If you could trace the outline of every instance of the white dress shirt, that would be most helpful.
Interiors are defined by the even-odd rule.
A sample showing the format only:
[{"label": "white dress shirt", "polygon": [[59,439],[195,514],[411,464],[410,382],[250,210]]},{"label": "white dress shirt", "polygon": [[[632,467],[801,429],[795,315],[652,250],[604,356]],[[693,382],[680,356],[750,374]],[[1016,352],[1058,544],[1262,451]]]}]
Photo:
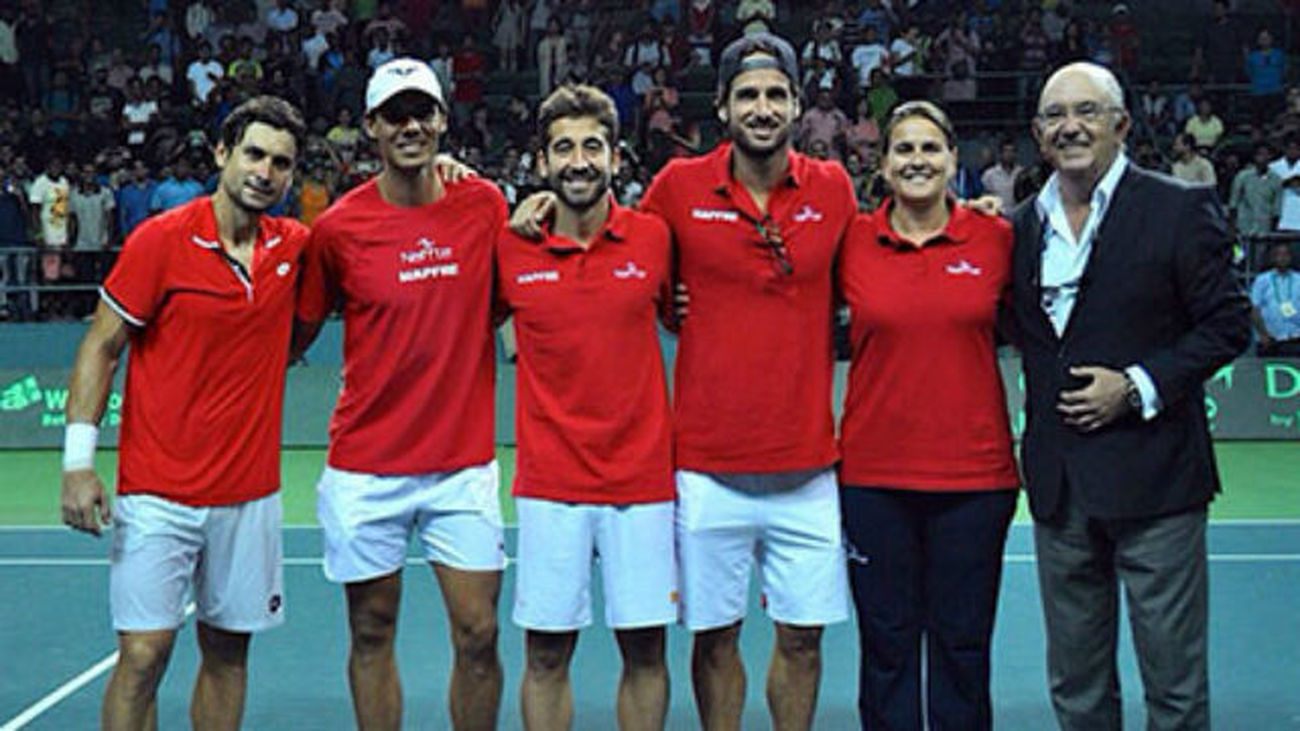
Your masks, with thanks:
[{"label": "white dress shirt", "polygon": [[[1042,293],[1042,306],[1058,336],[1064,334],[1078,297],[1081,281],[1091,254],[1093,244],[1117,187],[1128,164],[1127,156],[1120,152],[1093,189],[1089,214],[1079,235],[1075,237],[1060,196],[1059,174],[1053,173],[1035,200],[1036,211],[1042,224],[1043,235],[1040,278]],[[1142,418],[1149,421],[1158,414],[1162,404],[1153,380],[1140,365],[1134,364],[1123,369],[1138,390],[1142,403]]]}]

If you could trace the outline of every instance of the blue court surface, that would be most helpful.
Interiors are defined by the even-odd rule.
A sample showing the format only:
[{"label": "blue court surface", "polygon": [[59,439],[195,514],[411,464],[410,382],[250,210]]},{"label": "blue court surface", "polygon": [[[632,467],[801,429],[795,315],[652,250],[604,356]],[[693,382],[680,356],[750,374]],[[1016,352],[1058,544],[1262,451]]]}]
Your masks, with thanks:
[{"label": "blue court surface", "polygon": [[[5,591],[0,620],[0,729],[93,729],[115,646],[107,610],[107,541],[48,527],[0,528],[0,584]],[[1300,521],[1213,522],[1210,529],[1212,709],[1216,729],[1276,730],[1300,728]],[[307,527],[286,529],[287,624],[253,640],[245,729],[346,729],[354,725],[344,672],[347,647],[343,593],[321,576],[319,530]],[[993,684],[996,729],[1054,729],[1046,691],[1042,628],[1029,527],[1017,523],[1009,539],[995,642]],[[446,622],[431,571],[414,557],[408,564],[399,634],[399,658],[406,701],[406,729],[449,729],[445,699],[449,662]],[[615,729],[614,694],[620,664],[611,634],[599,625],[582,634],[573,667],[577,729]],[[829,628],[824,643],[824,670],[816,729],[856,729],[857,640],[852,622]],[[183,629],[159,696],[159,726],[164,729],[188,727],[187,703],[197,661],[192,625]],[[742,636],[749,677],[745,729],[769,728],[762,687],[772,630],[754,601]],[[508,621],[514,576],[508,570],[503,595],[501,648],[506,677],[500,727],[519,728],[518,685],[522,669],[523,634]],[[671,729],[696,729],[688,672],[689,636],[680,627],[670,629]],[[1127,728],[1143,728],[1141,686],[1126,632],[1121,659]]]}]

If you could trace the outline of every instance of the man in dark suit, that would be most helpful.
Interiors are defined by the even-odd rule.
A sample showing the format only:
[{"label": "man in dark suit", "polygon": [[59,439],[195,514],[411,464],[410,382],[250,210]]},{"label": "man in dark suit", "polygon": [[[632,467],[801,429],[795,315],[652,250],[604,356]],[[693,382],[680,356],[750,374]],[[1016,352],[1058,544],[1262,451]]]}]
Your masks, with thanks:
[{"label": "man in dark suit", "polygon": [[1120,730],[1121,710],[1116,655],[1118,589],[1124,585],[1152,729],[1208,729],[1206,510],[1219,484],[1204,407],[1203,381],[1245,349],[1249,339],[1249,305],[1230,270],[1230,239],[1213,188],[1192,187],[1129,163],[1122,148],[1131,124],[1118,80],[1102,66],[1077,62],[1055,71],[1043,88],[1032,132],[1055,172],[1040,193],[1016,210],[1012,320],[1022,350],[1027,389],[1027,424],[1021,457],[1033,516],[1041,593],[1047,630],[1049,681],[1053,705],[1062,729]]}]

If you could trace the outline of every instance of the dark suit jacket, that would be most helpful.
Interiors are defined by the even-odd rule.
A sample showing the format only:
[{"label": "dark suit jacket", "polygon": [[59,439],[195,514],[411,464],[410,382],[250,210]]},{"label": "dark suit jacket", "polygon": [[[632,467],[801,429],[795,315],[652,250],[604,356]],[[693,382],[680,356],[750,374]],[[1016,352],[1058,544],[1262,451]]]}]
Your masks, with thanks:
[{"label": "dark suit jacket", "polygon": [[[1041,258],[1044,244],[1043,227],[1032,198],[1016,210],[1011,315],[1013,336],[1021,348],[1025,376],[1027,423],[1022,446],[1022,464],[1032,513],[1038,521],[1060,519],[1068,485],[1071,502],[1090,517],[1112,519],[1155,517],[1205,505],[1220,488],[1205,413],[1203,382],[1244,350],[1250,340],[1249,303],[1231,271],[1231,240],[1213,188],[1194,187],[1130,164],[1115,191],[1098,231],[1066,331],[1059,338],[1041,305]],[[1093,364],[1120,369],[1140,364],[1153,379],[1164,407],[1149,423],[1133,412],[1097,432],[1085,434],[1065,425],[1055,409],[1059,393],[1069,382],[1068,367]]]}]

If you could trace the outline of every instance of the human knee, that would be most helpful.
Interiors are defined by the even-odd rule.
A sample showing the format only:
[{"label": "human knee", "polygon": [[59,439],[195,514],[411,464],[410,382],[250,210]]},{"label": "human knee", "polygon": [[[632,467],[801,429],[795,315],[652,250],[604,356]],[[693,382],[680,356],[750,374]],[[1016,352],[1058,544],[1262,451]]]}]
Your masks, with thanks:
[{"label": "human knee", "polygon": [[622,631],[618,633],[618,642],[625,669],[630,673],[641,672],[657,672],[665,668],[664,651],[664,633],[661,628],[645,630]]},{"label": "human knee", "polygon": [[390,651],[392,647],[396,629],[396,611],[383,607],[369,605],[350,610],[350,620],[352,647],[353,651],[362,654],[370,654]]},{"label": "human knee", "polygon": [[462,620],[453,624],[452,631],[452,640],[457,656],[473,663],[491,663],[495,662],[498,633],[498,626],[495,614],[486,612]]},{"label": "human knee", "polygon": [[820,651],[822,632],[822,627],[796,627],[785,625],[778,625],[776,633],[776,649],[785,659],[802,664],[817,664],[820,660]]},{"label": "human knee", "polygon": [[169,660],[175,637],[170,633],[163,635],[154,633],[140,634],[120,634],[118,666],[120,670],[138,678],[148,680],[160,677]]},{"label": "human knee", "polygon": [[529,635],[527,647],[527,669],[531,675],[545,677],[559,677],[567,674],[572,652],[572,646],[568,637],[563,635],[546,636]]},{"label": "human knee", "polygon": [[726,627],[696,632],[694,640],[694,652],[697,657],[711,664],[720,664],[732,661],[739,657],[739,647],[738,643],[740,628],[739,623]]},{"label": "human knee", "polygon": [[199,623],[197,632],[203,663],[210,665],[217,665],[235,671],[242,671],[246,666],[250,635],[243,633],[234,633],[221,630]]}]

